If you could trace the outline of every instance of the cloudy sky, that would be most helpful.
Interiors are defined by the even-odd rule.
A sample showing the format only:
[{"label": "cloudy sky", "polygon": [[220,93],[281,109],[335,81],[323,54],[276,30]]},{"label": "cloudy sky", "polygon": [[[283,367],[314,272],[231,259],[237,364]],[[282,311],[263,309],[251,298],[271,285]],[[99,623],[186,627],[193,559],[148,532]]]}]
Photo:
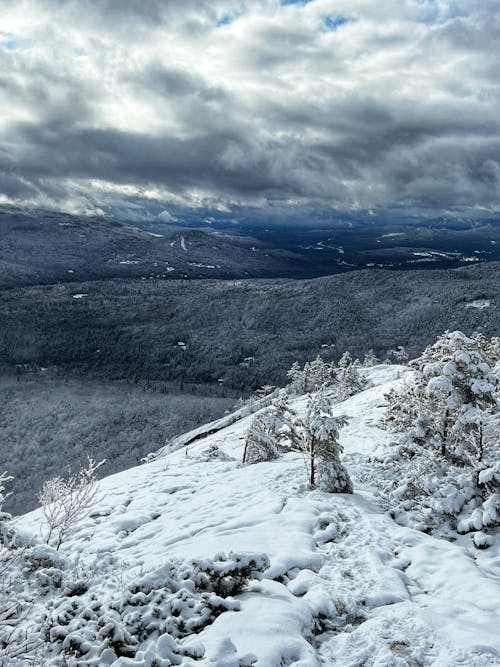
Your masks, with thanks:
[{"label": "cloudy sky", "polygon": [[500,0],[218,0],[0,0],[0,202],[79,212],[102,212],[124,218],[159,216],[165,221],[185,210],[316,210],[380,215],[388,211],[402,211],[417,215],[496,215],[500,210]]}]

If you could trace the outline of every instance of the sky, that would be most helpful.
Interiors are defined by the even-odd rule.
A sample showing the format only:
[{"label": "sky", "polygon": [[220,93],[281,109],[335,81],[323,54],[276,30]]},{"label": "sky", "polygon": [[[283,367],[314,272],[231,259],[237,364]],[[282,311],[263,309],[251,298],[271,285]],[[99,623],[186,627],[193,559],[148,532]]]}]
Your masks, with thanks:
[{"label": "sky", "polygon": [[419,217],[449,216],[494,217],[500,213],[500,0],[28,0],[0,0],[0,203],[86,214],[104,214],[124,219],[157,218],[166,222],[210,210],[228,214],[253,210],[262,217],[320,211],[325,215],[383,216],[396,212]]}]

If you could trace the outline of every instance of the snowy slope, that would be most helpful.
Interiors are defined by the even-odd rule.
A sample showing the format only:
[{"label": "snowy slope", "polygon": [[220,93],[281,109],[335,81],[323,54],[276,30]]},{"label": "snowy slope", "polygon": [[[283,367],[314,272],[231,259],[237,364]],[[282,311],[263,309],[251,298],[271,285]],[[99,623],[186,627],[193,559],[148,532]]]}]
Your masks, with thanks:
[{"label": "snowy slope", "polygon": [[[485,666],[500,665],[500,558],[497,545],[483,553],[473,549],[467,538],[452,543],[395,524],[381,508],[371,490],[367,457],[378,447],[386,446],[389,435],[376,424],[384,410],[384,395],[406,370],[401,367],[379,366],[369,372],[374,386],[338,405],[338,412],[351,418],[342,435],[347,463],[355,485],[354,495],[333,495],[307,490],[304,462],[300,454],[288,454],[276,461],[240,467],[244,437],[252,417],[246,417],[205,436],[163,458],[104,479],[101,483],[101,501],[63,547],[63,552],[79,553],[82,560],[116,561],[112,568],[123,577],[156,570],[174,557],[199,558],[230,551],[267,554],[271,564],[261,581],[252,581],[246,591],[238,595],[241,610],[224,612],[192,639],[203,643],[204,656],[196,661],[187,657],[182,664],[227,667],[254,664],[264,667],[334,665],[343,666]],[[20,530],[39,533],[42,515],[37,510],[16,521]],[[152,665],[146,658],[141,661],[116,660],[113,665]],[[206,451],[215,444],[223,454],[213,459]],[[300,411],[306,399],[298,398],[293,406]]]}]

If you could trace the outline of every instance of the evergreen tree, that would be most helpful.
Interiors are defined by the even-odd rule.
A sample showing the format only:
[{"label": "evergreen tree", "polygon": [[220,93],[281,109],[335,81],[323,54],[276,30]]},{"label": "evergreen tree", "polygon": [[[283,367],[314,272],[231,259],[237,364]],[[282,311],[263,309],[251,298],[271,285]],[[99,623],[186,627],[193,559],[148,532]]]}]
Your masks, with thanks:
[{"label": "evergreen tree", "polygon": [[331,386],[335,381],[335,370],[332,364],[325,362],[318,354],[315,359],[305,364],[302,370],[299,364],[295,361],[287,374],[291,381],[287,388],[297,395],[316,391],[325,386]]},{"label": "evergreen tree", "polygon": [[347,350],[339,360],[338,365],[336,389],[336,398],[341,401],[363,390],[366,385],[366,380],[359,372],[360,363],[359,360],[353,360],[349,352]]},{"label": "evergreen tree", "polygon": [[413,365],[416,372],[414,391],[419,404],[417,421],[414,434],[417,439],[427,441],[439,449],[441,456],[452,459],[456,462],[475,464],[482,460],[482,413],[496,403],[496,379],[492,372],[483,342],[473,338],[469,338],[459,331],[444,333],[434,345],[426,349],[421,357]]},{"label": "evergreen tree", "polygon": [[369,368],[377,365],[381,362],[380,361],[371,347],[366,354],[363,361],[362,366],[365,368]]},{"label": "evergreen tree", "polygon": [[498,457],[498,427],[493,415],[498,404],[497,379],[491,368],[492,360],[489,355],[492,344],[478,334],[468,337],[459,331],[445,333],[423,352],[422,356],[411,363],[415,373],[399,389],[391,391],[386,397],[390,403],[385,422],[401,433],[398,443],[401,460],[401,474],[391,495],[399,508],[419,516],[418,524],[427,530],[443,521],[450,521],[453,527],[464,533],[473,531],[474,545],[483,549],[491,543],[490,537],[484,532],[500,524],[500,461]]},{"label": "evergreen tree", "polygon": [[305,373],[301,368],[299,363],[295,361],[292,366],[287,373],[287,376],[290,380],[288,387],[291,392],[296,394],[300,394],[304,393],[305,389]]},{"label": "evergreen tree", "polygon": [[242,464],[250,464],[277,459],[279,456],[277,431],[279,419],[273,411],[268,411],[255,415],[246,434]]},{"label": "evergreen tree", "polygon": [[10,520],[11,515],[2,511],[2,507],[3,503],[10,493],[6,493],[6,488],[5,484],[13,479],[9,476],[5,471],[0,474],[0,523],[4,521]]},{"label": "evergreen tree", "polygon": [[304,453],[308,470],[309,486],[315,488],[332,493],[352,493],[353,489],[349,474],[340,461],[342,447],[339,441],[339,433],[342,426],[346,424],[346,419],[342,417],[334,418],[331,413],[331,404],[323,391],[318,391],[315,395],[310,396],[303,417],[296,418],[292,425],[291,434],[292,445]]},{"label": "evergreen tree", "polygon": [[397,346],[395,349],[390,351],[390,355],[391,354],[396,364],[406,364],[409,358],[409,356],[404,346]]}]

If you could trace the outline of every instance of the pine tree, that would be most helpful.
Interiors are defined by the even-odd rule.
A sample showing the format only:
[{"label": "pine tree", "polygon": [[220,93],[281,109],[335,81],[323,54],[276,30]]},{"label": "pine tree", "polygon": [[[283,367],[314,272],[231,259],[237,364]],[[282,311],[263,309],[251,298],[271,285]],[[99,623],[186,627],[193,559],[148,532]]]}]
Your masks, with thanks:
[{"label": "pine tree", "polygon": [[396,364],[406,364],[409,358],[409,356],[404,346],[397,346],[396,349],[390,351],[390,355],[391,354]]},{"label": "pine tree", "polygon": [[319,390],[322,386],[329,386],[333,384],[335,380],[335,370],[332,365],[326,362],[318,355],[314,360],[305,363],[303,370],[296,361],[287,373],[291,381],[288,387],[289,390],[298,395]]},{"label": "pine tree", "polygon": [[397,442],[401,468],[394,489],[388,494],[400,509],[417,518],[417,526],[429,530],[445,521],[462,533],[472,532],[475,546],[485,549],[492,541],[487,532],[500,524],[500,461],[498,457],[498,428],[494,415],[498,402],[498,379],[492,371],[491,344],[478,333],[469,338],[459,331],[445,333],[423,352],[422,356],[410,363],[414,370],[413,377],[405,381],[399,390],[394,390],[386,396],[390,404],[385,423],[401,433]]},{"label": "pine tree", "polygon": [[336,398],[341,401],[363,390],[366,385],[366,380],[359,372],[360,363],[358,359],[353,360],[349,352],[347,350],[338,361],[338,370],[336,376]]},{"label": "pine tree", "polygon": [[441,456],[458,462],[474,464],[482,460],[482,413],[496,403],[496,379],[493,374],[482,342],[466,336],[460,331],[446,333],[438,339],[434,345],[426,349],[420,359],[414,365],[416,371],[415,386],[415,393],[420,402],[417,426],[420,432],[420,439],[426,438],[439,448]]},{"label": "pine tree", "polygon": [[301,368],[299,363],[295,361],[292,366],[287,373],[287,376],[290,380],[288,387],[291,392],[296,394],[300,394],[304,393],[305,389],[305,373]]},{"label": "pine tree", "polygon": [[304,415],[294,421],[291,431],[291,437],[292,445],[304,453],[308,471],[309,484],[311,488],[315,488],[332,493],[352,493],[353,489],[349,474],[340,461],[340,456],[343,450],[339,440],[339,433],[342,426],[346,424],[346,419],[342,417],[334,418],[331,413],[331,404],[322,390],[309,398]]},{"label": "pine tree", "polygon": [[365,368],[369,368],[377,365],[381,362],[380,361],[371,347],[366,354],[363,361],[362,366]]},{"label": "pine tree", "polygon": [[275,413],[271,411],[267,411],[256,415],[251,422],[250,427],[246,435],[242,463],[250,465],[255,463],[277,459],[279,455],[277,433],[277,418]]},{"label": "pine tree", "polygon": [[6,488],[5,484],[14,479],[5,472],[0,473],[0,522],[7,521],[11,519],[11,515],[7,513],[2,511],[2,507],[3,503],[10,493],[6,493]]}]

